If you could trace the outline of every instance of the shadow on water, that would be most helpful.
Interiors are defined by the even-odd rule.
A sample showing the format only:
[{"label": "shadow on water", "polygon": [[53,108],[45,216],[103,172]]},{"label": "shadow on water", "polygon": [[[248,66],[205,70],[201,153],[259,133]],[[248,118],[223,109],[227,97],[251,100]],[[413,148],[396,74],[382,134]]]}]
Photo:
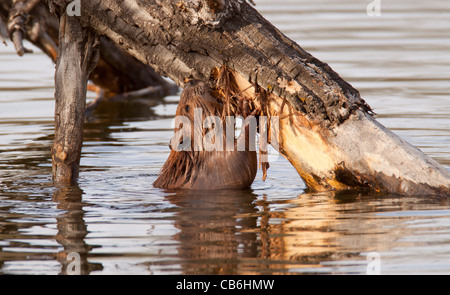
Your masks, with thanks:
[{"label": "shadow on water", "polygon": [[165,117],[155,113],[152,107],[163,103],[162,99],[136,99],[136,98],[128,102],[120,101],[121,102],[113,101],[103,101],[87,116],[85,125],[84,134],[84,141],[117,141],[114,137],[110,136],[113,131],[110,127],[116,127],[125,126],[121,131],[133,131],[125,127],[127,122],[135,122],[153,120],[159,120],[165,118]]},{"label": "shadow on water", "polygon": [[148,98],[142,97],[140,98],[131,98],[127,101],[110,101],[106,100],[101,102],[97,107],[87,114],[87,123],[99,121],[103,121],[111,123],[114,122],[116,123],[121,122],[154,120],[163,118],[163,116],[157,115],[151,107],[164,103],[164,98]]}]

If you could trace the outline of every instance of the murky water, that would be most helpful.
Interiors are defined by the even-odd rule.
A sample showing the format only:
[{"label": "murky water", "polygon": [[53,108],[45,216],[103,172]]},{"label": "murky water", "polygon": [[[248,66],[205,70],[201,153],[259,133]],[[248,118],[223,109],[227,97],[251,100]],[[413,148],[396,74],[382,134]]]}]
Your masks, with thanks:
[{"label": "murky water", "polygon": [[[168,193],[151,185],[169,153],[168,143],[172,133],[171,125],[178,99],[177,95],[160,101],[135,101],[128,104],[114,103],[103,105],[89,118],[86,128],[80,181],[77,187],[53,187],[51,180],[51,150],[53,135],[53,64],[39,52],[19,59],[9,47],[0,46],[0,274],[65,274],[68,263],[66,253],[77,252],[80,256],[84,273],[97,274],[343,274],[365,274],[374,264],[367,258],[379,257],[381,274],[450,274],[450,198],[408,198],[386,195],[337,194],[331,193],[308,194],[302,181],[287,161],[273,153],[267,180],[263,183],[260,170],[251,190],[185,194]],[[450,168],[450,1],[381,0],[381,16],[369,18],[365,9],[370,1],[361,0],[327,1],[286,0],[280,1],[256,0],[257,8],[280,29],[314,55],[332,66],[337,72],[358,89],[377,113],[380,122],[431,156],[446,167]]]}]

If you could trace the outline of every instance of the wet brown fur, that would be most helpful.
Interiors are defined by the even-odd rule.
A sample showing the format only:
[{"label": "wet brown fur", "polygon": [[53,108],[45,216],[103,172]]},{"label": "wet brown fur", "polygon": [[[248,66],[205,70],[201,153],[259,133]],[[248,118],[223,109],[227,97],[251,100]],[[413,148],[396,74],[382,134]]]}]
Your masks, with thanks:
[{"label": "wet brown fur", "polygon": [[[191,139],[191,149],[188,151],[176,151],[172,150],[166,162],[162,167],[160,175],[153,185],[160,188],[173,189],[183,188],[184,189],[207,190],[239,188],[245,188],[250,187],[256,175],[257,169],[257,160],[256,151],[250,151],[246,143],[246,151],[223,151],[194,151],[195,138]],[[224,104],[212,96],[211,90],[208,84],[204,82],[194,81],[190,81],[186,85],[180,97],[180,101],[176,113],[177,116],[185,116],[189,118],[191,122],[192,134],[196,134],[194,130],[194,108],[201,108],[203,116],[202,121],[209,116],[216,116],[224,118]],[[235,143],[236,148],[237,141],[247,139],[248,144],[248,135],[242,133]],[[198,133],[204,136],[207,131],[203,130]],[[225,145],[225,137],[223,141]],[[224,137],[226,133],[224,130]]]}]

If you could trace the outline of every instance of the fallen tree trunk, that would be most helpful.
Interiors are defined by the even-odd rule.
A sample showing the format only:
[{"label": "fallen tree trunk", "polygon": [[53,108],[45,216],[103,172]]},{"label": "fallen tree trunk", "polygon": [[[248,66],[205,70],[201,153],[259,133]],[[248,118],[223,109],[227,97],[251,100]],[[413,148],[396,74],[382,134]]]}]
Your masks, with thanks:
[{"label": "fallen tree trunk", "polygon": [[[235,92],[252,102],[252,108],[261,110],[260,115],[279,116],[280,122],[277,132],[279,137],[278,149],[292,164],[309,187],[314,190],[335,190],[359,188],[403,194],[450,194],[450,173],[436,162],[389,131],[373,118],[369,107],[360,96],[358,91],[345,81],[326,64],[316,59],[279,31],[244,1],[216,0],[171,1],[149,0],[93,0],[81,2],[79,21],[87,28],[107,37],[122,49],[182,86],[187,79],[211,81],[211,86],[217,86],[213,72],[224,65],[228,69],[236,87]],[[53,10],[63,15],[70,0],[47,0]]]}]

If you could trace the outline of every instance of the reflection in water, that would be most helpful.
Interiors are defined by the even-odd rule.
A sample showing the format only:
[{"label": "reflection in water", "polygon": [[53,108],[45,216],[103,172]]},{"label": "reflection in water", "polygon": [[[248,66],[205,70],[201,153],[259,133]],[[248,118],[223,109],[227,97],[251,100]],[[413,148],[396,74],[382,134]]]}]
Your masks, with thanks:
[{"label": "reflection in water", "polygon": [[65,212],[57,217],[56,220],[58,232],[55,238],[58,243],[63,246],[63,251],[57,254],[57,259],[61,264],[61,270],[60,274],[67,274],[68,272],[67,268],[73,260],[68,259],[66,255],[75,252],[80,259],[79,264],[74,267],[74,269],[71,268],[72,273],[79,270],[79,274],[86,275],[95,270],[100,270],[103,268],[100,264],[88,262],[88,254],[92,247],[86,244],[85,239],[88,232],[87,227],[83,218],[84,215],[82,199],[83,191],[77,186],[57,187],[52,200],[57,203],[57,208],[65,210]]},{"label": "reflection in water", "polygon": [[208,191],[202,192],[192,192],[186,191],[167,197],[170,202],[178,207],[175,225],[180,231],[173,237],[181,243],[178,249],[182,264],[183,274],[235,274],[239,272],[239,259],[251,258],[256,256],[258,243],[257,235],[254,230],[257,225],[256,209],[254,203],[256,195],[247,190],[240,190],[230,191],[225,190],[213,192]]},{"label": "reflection in water", "polygon": [[[197,274],[238,274],[365,273],[367,264],[365,254],[373,251],[381,254],[383,273],[421,272],[426,265],[429,272],[449,272],[450,266],[440,253],[450,253],[450,198],[413,198],[352,192],[346,193],[307,193],[296,196],[278,196],[255,190],[242,190],[210,192],[159,192],[163,197],[118,184],[114,187],[120,192],[110,196],[100,193],[92,193],[92,185],[85,191],[79,187],[61,187],[34,197],[29,193],[20,193],[3,190],[0,211],[0,273],[34,272],[67,274],[70,262],[66,256],[73,251],[80,255],[81,274],[126,272],[146,273]],[[43,263],[58,262],[58,267],[42,268]],[[139,183],[148,176],[126,178]],[[426,258],[416,253],[427,253]],[[48,243],[56,240],[56,245]]]},{"label": "reflection in water", "polygon": [[[403,218],[398,212],[403,210],[412,211],[413,216],[415,210],[428,210],[449,205],[449,198],[406,198],[393,195],[372,194],[353,192],[337,193],[333,192],[311,193],[302,194],[296,198],[275,202],[267,201],[266,196],[259,196],[251,191],[193,192],[179,192],[166,198],[176,206],[175,227],[180,231],[173,237],[179,242],[178,251],[183,274],[274,274],[297,273],[345,273],[366,274],[367,264],[366,255],[371,252],[386,253],[407,243],[401,242],[402,238],[423,233],[423,229],[408,226],[408,219]],[[444,225],[450,220],[450,214],[444,214]],[[386,216],[382,213],[393,213]]]}]

